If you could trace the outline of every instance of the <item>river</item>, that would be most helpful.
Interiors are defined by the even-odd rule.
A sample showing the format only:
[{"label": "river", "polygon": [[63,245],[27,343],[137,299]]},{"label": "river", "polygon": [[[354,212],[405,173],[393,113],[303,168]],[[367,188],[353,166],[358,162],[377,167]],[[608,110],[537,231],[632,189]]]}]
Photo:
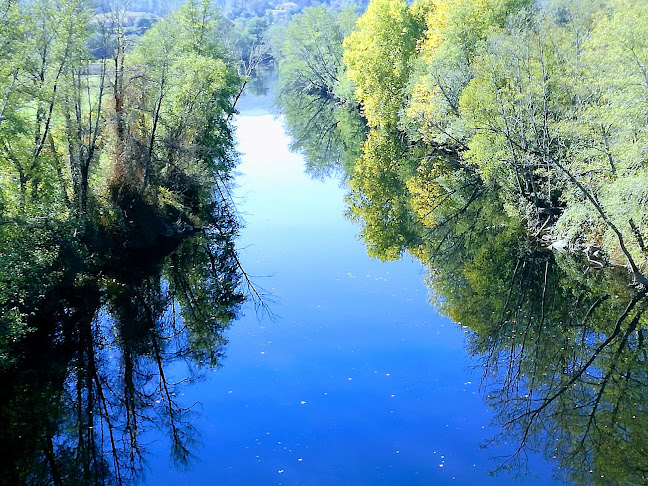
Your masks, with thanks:
[{"label": "river", "polygon": [[[369,258],[359,225],[347,218],[347,189],[337,178],[311,178],[302,155],[290,152],[291,139],[267,105],[250,96],[235,123],[240,159],[229,203],[214,204],[213,223],[185,237],[163,239],[158,248],[130,249],[104,254],[98,264],[57,273],[45,268],[29,275],[60,280],[28,320],[31,330],[13,346],[0,371],[0,450],[3,484],[300,485],[533,485],[646,484],[648,467],[648,382],[648,294],[628,286],[628,271],[547,249],[496,212],[486,192],[438,229],[419,229],[411,240],[386,224],[372,234],[389,247],[391,238],[409,251],[395,262]],[[364,196],[363,204],[381,209],[383,194],[409,201],[392,190]],[[22,246],[3,250],[17,260]],[[61,244],[52,236],[41,245]]]},{"label": "river", "polygon": [[549,465],[532,456],[534,478],[515,478],[506,474],[489,475],[505,458],[515,448],[503,445],[495,450],[480,447],[499,431],[480,391],[481,372],[465,351],[464,329],[437,313],[429,302],[421,265],[409,258],[385,263],[368,257],[364,246],[357,238],[358,228],[344,217],[344,189],[337,180],[317,181],[305,174],[303,157],[288,150],[289,140],[280,120],[262,109],[244,109],[237,120],[237,138],[241,157],[235,197],[245,224],[237,243],[244,268],[264,291],[272,317],[250,304],[226,334],[228,341],[222,367],[209,372],[206,379],[185,391],[187,404],[195,401],[200,445],[196,447],[195,458],[186,472],[169,469],[168,446],[162,437],[155,448],[146,484],[293,485],[325,485],[552,484]]}]

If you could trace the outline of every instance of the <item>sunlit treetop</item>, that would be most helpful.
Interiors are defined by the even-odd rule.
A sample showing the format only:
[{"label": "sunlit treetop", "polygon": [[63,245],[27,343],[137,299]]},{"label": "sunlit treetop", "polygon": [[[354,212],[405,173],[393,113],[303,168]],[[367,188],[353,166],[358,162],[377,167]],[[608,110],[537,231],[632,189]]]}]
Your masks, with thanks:
[{"label": "sunlit treetop", "polygon": [[356,86],[356,96],[363,106],[364,114],[370,127],[387,127],[396,125],[410,70],[410,60],[416,51],[416,47],[424,29],[424,25],[420,18],[414,15],[407,5],[406,0],[373,0],[364,15],[359,18],[356,31],[344,40],[344,59],[349,77]]}]

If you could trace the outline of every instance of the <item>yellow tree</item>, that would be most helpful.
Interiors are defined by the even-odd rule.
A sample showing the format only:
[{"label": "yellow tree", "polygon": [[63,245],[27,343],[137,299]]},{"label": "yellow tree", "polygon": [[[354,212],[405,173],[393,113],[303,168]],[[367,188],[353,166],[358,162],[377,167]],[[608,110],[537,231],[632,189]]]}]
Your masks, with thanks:
[{"label": "yellow tree", "polygon": [[467,134],[461,122],[459,106],[459,96],[472,77],[472,66],[479,46],[490,34],[503,26],[509,16],[529,4],[528,0],[436,0],[434,9],[427,9],[425,38],[422,43],[415,74],[416,80],[412,90],[412,98],[407,110],[408,121],[413,125],[412,131],[426,143],[438,143],[461,148]]},{"label": "yellow tree", "polygon": [[415,10],[410,10],[405,0],[374,0],[370,4],[365,14],[358,19],[356,31],[344,40],[344,62],[347,67],[348,76],[356,87],[356,97],[362,103],[365,116],[370,127],[375,128],[390,128],[395,126],[402,106],[410,71],[410,60],[416,51],[416,46],[423,32],[424,24],[420,16],[414,14]]}]

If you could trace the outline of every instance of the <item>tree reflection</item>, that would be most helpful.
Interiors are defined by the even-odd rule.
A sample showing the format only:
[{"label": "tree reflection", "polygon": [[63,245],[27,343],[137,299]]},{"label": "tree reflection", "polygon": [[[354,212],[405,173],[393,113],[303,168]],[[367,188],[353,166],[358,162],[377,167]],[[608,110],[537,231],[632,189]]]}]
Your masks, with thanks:
[{"label": "tree reflection", "polygon": [[519,473],[528,469],[528,452],[540,452],[556,463],[555,475],[574,484],[645,484],[648,473],[648,443],[646,403],[648,389],[646,336],[648,297],[629,286],[626,270],[594,267],[587,260],[545,249],[498,213],[492,198],[484,192],[461,213],[450,205],[442,210],[457,217],[427,231],[424,250],[418,254],[429,266],[428,282],[433,290],[433,299],[440,310],[467,329],[469,350],[483,372],[482,388],[502,430],[490,443],[494,450],[509,450],[511,442],[517,444],[512,452],[498,458],[499,468]]},{"label": "tree reflection", "polygon": [[163,433],[169,439],[171,460],[180,467],[188,465],[198,444],[197,432],[192,423],[193,404],[181,399],[181,389],[201,377],[201,368],[218,366],[226,340],[222,333],[236,316],[244,298],[238,286],[242,274],[231,242],[237,230],[235,224],[225,213],[211,227],[171,248],[161,249],[159,253],[130,252],[103,266],[98,274],[77,274],[72,285],[58,285],[38,311],[27,320],[33,330],[12,350],[20,358],[0,375],[0,422],[3,483],[12,484],[128,484],[144,473],[148,443],[153,435]]},{"label": "tree reflection", "polygon": [[487,287],[488,294],[480,292],[483,310],[461,322],[476,330],[470,336],[471,351],[480,358],[484,373],[483,385],[503,432],[493,442],[515,439],[519,445],[516,451],[504,461],[502,467],[519,467],[525,465],[527,449],[541,451],[558,462],[556,474],[576,484],[589,484],[594,480],[611,484],[645,483],[648,464],[645,403],[647,399],[645,334],[647,295],[627,289],[622,276],[589,270],[590,279],[582,278],[583,267],[572,261],[556,263],[551,253],[532,251],[513,260],[513,266],[501,272],[500,285]]},{"label": "tree reflection", "polygon": [[[648,480],[648,365],[646,342],[648,297],[630,286],[627,272],[619,268],[603,268],[591,259],[550,250],[507,215],[496,194],[478,182],[475,174],[450,162],[430,180],[429,157],[419,156],[417,172],[404,172],[395,184],[382,177],[368,177],[369,184],[363,184],[365,157],[358,160],[349,181],[349,210],[360,223],[369,254],[383,258],[396,258],[404,248],[428,266],[428,280],[435,306],[467,330],[469,351],[483,372],[482,388],[502,430],[489,444],[492,451],[501,451],[497,469],[521,474],[529,469],[528,452],[540,452],[556,464],[556,477],[574,484],[645,484]],[[408,157],[416,158],[416,150],[406,149],[396,155],[376,144],[375,166],[392,170]],[[392,212],[387,210],[398,200],[403,213],[394,220],[405,226],[390,225]],[[362,211],[358,209],[378,207],[378,211]]]}]

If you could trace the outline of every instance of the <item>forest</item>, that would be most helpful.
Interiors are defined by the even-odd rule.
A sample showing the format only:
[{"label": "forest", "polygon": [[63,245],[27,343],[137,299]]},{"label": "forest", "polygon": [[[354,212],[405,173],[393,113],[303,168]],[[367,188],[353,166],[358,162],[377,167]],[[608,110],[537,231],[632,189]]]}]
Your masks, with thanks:
[{"label": "forest", "polygon": [[292,19],[279,46],[279,102],[295,149],[303,154],[313,177],[340,176],[346,188],[347,217],[358,224],[369,255],[384,260],[399,260],[406,251],[424,265],[432,305],[464,329],[469,349],[500,433],[483,445],[491,448],[514,443],[514,451],[501,457],[496,471],[524,471],[534,452],[557,464],[553,476],[567,484],[644,484],[646,467],[643,401],[645,393],[648,206],[647,120],[648,80],[648,1],[501,0],[372,0],[365,11],[312,6]]},{"label": "forest", "polygon": [[386,260],[398,258],[405,249],[418,256],[430,255],[425,243],[433,233],[441,233],[476,201],[489,197],[488,225],[516,225],[549,248],[582,252],[602,265],[625,265],[631,272],[631,281],[644,288],[648,282],[644,275],[648,261],[648,183],[645,122],[648,94],[646,26],[648,3],[618,0],[590,2],[563,0],[536,2],[525,0],[419,0],[410,5],[404,0],[372,0],[364,13],[315,6],[294,17],[280,50],[280,100],[297,148],[306,155],[314,174],[342,168],[347,179],[349,216],[360,224],[370,254]]},{"label": "forest", "polygon": [[[648,0],[404,0],[271,2],[266,0],[137,0],[107,5],[85,0],[0,0],[0,385],[4,392],[2,413],[4,480],[16,484],[122,484],[136,481],[146,468],[147,434],[158,430],[169,437],[172,461],[181,468],[190,463],[199,435],[191,420],[193,411],[180,398],[184,385],[201,379],[202,369],[220,366],[228,328],[247,300],[263,307],[263,296],[242,267],[236,247],[241,222],[231,191],[239,157],[235,141],[236,106],[246,90],[277,81],[277,103],[295,150],[304,154],[307,171],[315,178],[340,177],[346,190],[346,217],[357,223],[369,256],[395,261],[407,252],[424,264],[431,299],[437,310],[465,329],[469,352],[483,371],[483,387],[502,434],[492,440],[520,444],[500,467],[520,468],[528,449],[559,460],[558,475],[577,484],[590,484],[592,471],[604,472],[613,484],[645,482],[645,360],[648,253]],[[175,382],[171,377],[181,369],[188,373]]]}]

